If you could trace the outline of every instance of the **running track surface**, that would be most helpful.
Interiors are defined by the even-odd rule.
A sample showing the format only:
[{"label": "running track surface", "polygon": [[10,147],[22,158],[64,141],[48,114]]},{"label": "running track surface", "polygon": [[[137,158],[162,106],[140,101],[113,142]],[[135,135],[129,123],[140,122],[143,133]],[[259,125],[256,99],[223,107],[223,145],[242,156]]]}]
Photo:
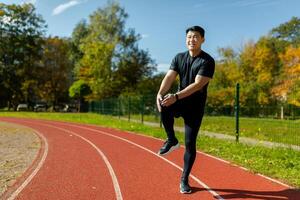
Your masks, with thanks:
[{"label": "running track surface", "polygon": [[156,152],[162,146],[162,141],[157,139],[113,129],[90,125],[49,121],[11,118],[0,118],[1,121],[18,124],[32,128],[40,138],[42,146],[35,160],[21,178],[0,197],[0,199],[45,200],[61,199],[73,200],[84,199],[91,200],[95,199],[104,200],[167,200],[188,199],[192,200],[235,199],[294,200],[300,200],[300,192],[280,183],[258,175],[253,174],[246,170],[198,151],[190,180],[193,194],[179,194],[179,183],[183,162],[184,147],[175,151],[164,157],[158,156]]}]

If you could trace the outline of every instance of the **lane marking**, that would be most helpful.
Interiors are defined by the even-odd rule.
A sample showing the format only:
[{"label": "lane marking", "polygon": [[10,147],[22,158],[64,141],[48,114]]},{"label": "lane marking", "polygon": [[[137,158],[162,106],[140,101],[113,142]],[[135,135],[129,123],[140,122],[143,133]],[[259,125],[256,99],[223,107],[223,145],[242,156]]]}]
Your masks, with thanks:
[{"label": "lane marking", "polygon": [[[113,137],[120,140],[124,141],[138,147],[159,158],[165,161],[181,171],[183,171],[183,169],[181,167],[167,159],[158,155],[157,154],[157,153],[152,151],[149,149],[131,141],[118,136],[116,136],[106,132],[94,129],[81,126],[79,126],[71,124],[60,123],[60,124],[67,125],[71,126],[88,130],[95,132],[97,132],[108,136]],[[207,185],[203,182],[201,181],[195,176],[191,174],[190,173],[190,177],[199,184],[203,187],[209,192],[216,198],[219,200],[224,200],[219,194],[214,191]]]},{"label": "lane marking", "polygon": [[257,174],[260,176],[266,179],[276,183],[280,184],[289,188],[294,189],[294,188],[288,185],[274,179],[261,174]]},{"label": "lane marking", "polygon": [[[207,154],[207,153],[202,152],[198,150],[197,149],[197,153],[198,153],[211,158],[227,164],[231,166],[239,168],[247,172],[251,171],[250,170],[244,167],[237,165],[226,160],[224,160],[215,156]],[[272,178],[269,177],[265,175],[258,173],[254,173],[254,174],[262,177],[268,180],[273,181],[273,182],[283,186],[291,189],[295,189],[295,187],[289,185]],[[154,139],[159,141],[163,141],[162,139],[153,137],[153,136],[139,134],[129,131],[124,131],[122,132],[128,133],[133,135],[137,135],[143,137]],[[91,124],[84,124],[87,126],[98,128],[103,128],[103,127]],[[73,123],[67,122],[65,123],[70,124],[72,124]],[[60,123],[62,122],[55,121],[55,122]],[[52,122],[54,122],[53,120]],[[120,131],[119,129],[118,131]]]},{"label": "lane marking", "polygon": [[[201,154],[216,160],[220,161],[229,165],[237,167],[245,171],[249,172],[250,170],[244,167],[242,167],[238,165],[233,164],[230,162],[217,157],[197,150],[197,153]],[[272,178],[262,174],[258,173],[255,174],[258,175],[266,179],[283,186],[291,189],[295,189],[296,188],[292,186],[284,183]],[[135,133],[130,131],[123,131],[123,132],[131,134],[136,135],[143,137],[149,138],[161,141],[163,141],[162,139],[153,137],[153,136],[138,134]],[[64,125],[68,124],[69,125],[76,124],[71,122],[66,122],[50,120],[42,120],[42,122],[48,122],[59,123]],[[100,126],[92,124],[83,124],[86,126],[98,128],[104,128]],[[118,131],[121,131],[119,130],[115,129]],[[36,121],[38,121],[37,119]],[[40,119],[39,121],[41,121]]]},{"label": "lane marking", "polygon": [[49,127],[58,129],[64,132],[66,132],[70,134],[74,135],[80,138],[92,146],[100,155],[104,161],[109,171],[110,175],[112,179],[113,184],[116,195],[116,199],[119,200],[123,200],[120,187],[116,176],[112,166],[111,165],[109,161],[103,152],[93,143],[89,140],[72,131],[62,128],[60,128],[56,126],[51,125],[42,123],[30,122],[26,121],[27,123],[38,124],[43,126],[47,126]]},{"label": "lane marking", "polygon": [[41,168],[43,165],[48,154],[48,143],[45,137],[37,131],[35,130],[33,131],[43,140],[45,145],[45,149],[41,160],[40,161],[38,165],[35,169],[27,178],[10,196],[7,200],[14,200],[24,188],[28,185],[38,172]]}]

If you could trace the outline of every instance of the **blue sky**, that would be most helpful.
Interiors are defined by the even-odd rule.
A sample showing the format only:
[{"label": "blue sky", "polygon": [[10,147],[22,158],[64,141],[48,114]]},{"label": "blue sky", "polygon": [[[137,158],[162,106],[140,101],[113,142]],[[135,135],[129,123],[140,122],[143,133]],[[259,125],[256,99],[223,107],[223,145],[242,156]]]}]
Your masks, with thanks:
[{"label": "blue sky", "polygon": [[[221,47],[232,47],[237,50],[241,49],[242,45],[247,41],[252,40],[256,41],[259,37],[265,35],[273,28],[282,23],[289,21],[292,16],[300,17],[300,0],[119,0],[121,5],[129,15],[126,24],[126,28],[133,28],[143,37],[139,42],[140,48],[148,50],[151,56],[157,62],[159,71],[166,71],[173,57],[178,53],[186,50],[185,43],[185,29],[190,26],[195,25],[200,25],[206,29],[206,41],[201,48],[206,51],[216,58],[218,58],[217,49]],[[106,5],[107,0],[0,0],[4,3],[13,3],[32,2],[36,7],[38,13],[42,15],[48,25],[48,35],[57,36],[70,36],[75,25],[82,19],[87,19],[90,14],[98,8]]]}]

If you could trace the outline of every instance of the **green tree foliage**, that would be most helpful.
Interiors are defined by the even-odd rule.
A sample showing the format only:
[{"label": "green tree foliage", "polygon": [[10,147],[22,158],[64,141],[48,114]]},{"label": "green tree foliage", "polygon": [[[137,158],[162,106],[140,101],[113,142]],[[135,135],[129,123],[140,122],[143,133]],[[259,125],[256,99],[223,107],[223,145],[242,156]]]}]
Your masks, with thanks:
[{"label": "green tree foliage", "polygon": [[69,42],[65,39],[61,39],[57,37],[48,37],[45,41],[42,60],[39,69],[38,67],[39,79],[38,78],[39,83],[38,92],[39,98],[52,104],[55,105],[60,101],[65,101],[68,94],[68,89],[72,83],[72,71],[73,67],[69,58]]},{"label": "green tree foliage", "polygon": [[83,96],[89,95],[91,92],[89,86],[82,80],[77,80],[79,81],[75,81],[71,87],[69,89],[69,96],[73,98],[81,98]]},{"label": "green tree foliage", "polygon": [[[150,77],[144,79],[138,83],[136,92],[144,96],[156,96],[156,95],[158,91],[163,78],[164,78],[165,74],[166,73],[161,73],[154,75]],[[171,91],[177,92],[178,84],[174,84],[172,87]]]},{"label": "green tree foliage", "polygon": [[296,17],[291,17],[293,18],[289,21],[280,25],[277,27],[271,30],[271,32],[270,32],[273,37],[279,39],[280,41],[284,41],[287,45],[299,46],[300,42],[300,18]]},{"label": "green tree foliage", "polygon": [[72,62],[74,63],[78,63],[81,58],[83,57],[83,53],[80,48],[80,44],[82,43],[84,38],[87,36],[88,32],[87,24],[85,20],[81,20],[76,26],[73,31],[72,34],[70,45],[70,50],[71,54],[70,54]]},{"label": "green tree foliage", "polygon": [[32,86],[36,84],[35,79],[37,75],[35,70],[41,57],[43,39],[42,38],[44,34],[46,26],[41,16],[36,14],[34,6],[32,4],[12,5],[8,5],[1,3],[0,6],[0,63],[2,63],[0,66],[1,84],[7,92],[6,99],[9,103],[9,106],[15,106],[21,101],[25,101],[29,102],[33,100],[34,93],[34,89]]},{"label": "green tree foliage", "polygon": [[108,97],[117,96],[124,91],[133,90],[137,87],[138,82],[145,78],[150,76],[155,68],[153,63],[147,51],[141,50],[138,47],[137,43],[140,37],[133,29],[125,30],[125,22],[128,16],[124,9],[115,2],[110,2],[106,7],[97,9],[89,18],[89,23],[82,22],[78,24],[73,33],[72,37],[73,45],[79,50],[77,55],[78,60],[75,59],[76,64],[75,72],[77,79],[82,80],[89,85],[92,92],[86,99],[99,99]]},{"label": "green tree foliage", "polygon": [[238,60],[237,53],[231,48],[220,48],[219,50],[220,60],[216,64],[216,72],[214,78],[210,84],[209,106],[217,107],[230,106],[234,105],[234,92],[235,84],[239,81],[240,75],[238,64]]},{"label": "green tree foliage", "polygon": [[245,107],[244,113],[251,115],[256,115],[262,112],[261,106],[273,106],[279,103],[291,104],[299,106],[299,96],[300,92],[299,81],[299,50],[298,50],[300,34],[300,18],[293,17],[291,20],[273,29],[269,35],[260,37],[257,42],[249,41],[242,47],[239,53],[235,53],[233,49],[229,48],[223,48],[219,49],[220,58],[217,62],[215,75],[210,85],[210,93],[208,101],[208,105],[212,107],[217,107],[225,111],[227,106],[232,108],[233,104],[235,88],[235,84],[239,82],[241,87],[240,94],[240,99],[241,105]]}]

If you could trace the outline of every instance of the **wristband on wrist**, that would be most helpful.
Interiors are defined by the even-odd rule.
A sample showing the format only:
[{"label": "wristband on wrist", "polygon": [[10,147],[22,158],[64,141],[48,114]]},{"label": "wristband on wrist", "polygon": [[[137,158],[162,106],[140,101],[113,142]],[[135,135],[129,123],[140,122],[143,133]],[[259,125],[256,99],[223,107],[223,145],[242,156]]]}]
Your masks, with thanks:
[{"label": "wristband on wrist", "polygon": [[175,95],[176,101],[180,100],[179,99],[178,94],[176,92]]}]

